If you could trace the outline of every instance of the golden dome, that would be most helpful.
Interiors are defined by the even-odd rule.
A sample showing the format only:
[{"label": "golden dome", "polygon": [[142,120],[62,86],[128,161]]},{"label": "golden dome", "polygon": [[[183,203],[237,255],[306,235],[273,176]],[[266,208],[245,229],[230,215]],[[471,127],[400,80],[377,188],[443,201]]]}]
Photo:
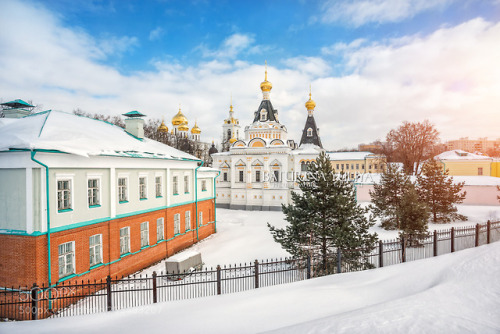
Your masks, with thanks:
[{"label": "golden dome", "polygon": [[305,108],[306,106],[307,110],[313,110],[315,108],[316,104],[314,100],[312,100],[311,96],[311,92],[309,95],[309,99],[305,104]]},{"label": "golden dome", "polygon": [[176,126],[183,124],[186,125],[188,122],[187,118],[183,115],[180,108],[177,114],[172,118],[172,123],[175,127]]},{"label": "golden dome", "polygon": [[228,141],[232,144],[238,140],[234,137],[233,137]]},{"label": "golden dome", "polygon": [[199,134],[201,133],[201,129],[197,126],[197,124],[195,120],[195,124],[194,126],[191,130],[191,133],[194,134]]},{"label": "golden dome", "polygon": [[261,90],[264,92],[270,92],[272,88],[272,84],[267,80],[267,60],[266,62],[265,79],[260,85]]},{"label": "golden dome", "polygon": [[178,128],[179,131],[189,131],[189,127],[187,125],[183,124],[181,124]]},{"label": "golden dome", "polygon": [[168,133],[168,127],[165,125],[163,119],[161,123],[162,124],[158,127],[158,131],[161,132]]}]

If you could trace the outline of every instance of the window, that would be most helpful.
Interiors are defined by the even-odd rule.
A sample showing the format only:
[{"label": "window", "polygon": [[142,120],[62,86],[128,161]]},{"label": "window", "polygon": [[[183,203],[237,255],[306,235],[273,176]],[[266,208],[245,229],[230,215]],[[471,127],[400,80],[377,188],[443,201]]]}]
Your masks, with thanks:
[{"label": "window", "polygon": [[341,164],[341,169],[344,170],[344,164]]},{"label": "window", "polygon": [[147,178],[145,177],[139,177],[139,196],[141,200],[147,199]]},{"label": "window", "polygon": [[141,248],[149,245],[149,222],[142,222],[140,226],[141,247]]},{"label": "window", "polygon": [[156,197],[162,197],[162,177],[160,176],[156,176],[155,179],[155,189]]},{"label": "window", "polygon": [[307,170],[307,166],[305,162],[302,162],[301,165],[301,170],[302,172],[306,172]]},{"label": "window", "polygon": [[118,181],[118,190],[119,202],[127,202],[128,198],[127,193],[127,178],[119,178]]},{"label": "window", "polygon": [[178,213],[176,214],[174,214],[174,235],[180,234],[180,214]]},{"label": "window", "polygon": [[69,180],[58,180],[57,183],[58,205],[58,209],[59,211],[66,210],[70,210],[72,209],[71,202],[71,190],[70,185],[71,187],[71,181]]},{"label": "window", "polygon": [[339,164],[336,164],[336,169],[339,170],[340,168],[339,169]]},{"label": "window", "polygon": [[191,222],[190,211],[186,211],[185,214],[185,230],[187,231],[191,229]]},{"label": "window", "polygon": [[313,132],[312,128],[308,128],[307,131],[307,137],[312,137],[313,136]]},{"label": "window", "polygon": [[483,168],[482,167],[478,167],[478,175],[483,175]]},{"label": "window", "polygon": [[122,255],[130,252],[130,227],[125,227],[120,229],[120,254]]},{"label": "window", "polygon": [[58,245],[59,259],[59,278],[64,277],[75,273],[75,254],[74,249],[75,251],[74,241],[65,243]]},{"label": "window", "polygon": [[278,170],[274,170],[273,172],[274,176],[274,180],[272,181],[276,182],[279,182],[280,178],[279,180],[279,172]]},{"label": "window", "polygon": [[229,173],[225,172],[223,174],[223,181],[226,181],[224,182],[228,181],[228,174]]},{"label": "window", "polygon": [[255,182],[261,182],[261,172],[262,171],[259,170],[255,171]]},{"label": "window", "polygon": [[164,238],[164,218],[158,218],[157,221],[157,241],[163,240]]},{"label": "window", "polygon": [[100,205],[99,188],[99,179],[88,179],[88,203],[89,207],[98,206]]},{"label": "window", "polygon": [[184,176],[184,191],[185,193],[189,193],[189,178],[188,176]]},{"label": "window", "polygon": [[346,169],[349,169],[349,164],[346,164]]},{"label": "window", "polygon": [[267,117],[267,111],[264,109],[262,109],[260,113],[260,121],[266,121]]},{"label": "window", "polygon": [[199,226],[202,226],[203,224],[203,212],[199,212]]},{"label": "window", "polygon": [[365,165],[363,163],[361,166],[361,169],[365,170],[363,169],[365,169]]},{"label": "window", "polygon": [[378,165],[376,164],[374,164],[374,169],[377,169],[378,167]]},{"label": "window", "polygon": [[372,169],[372,165],[370,163],[369,165],[369,169],[371,170]]},{"label": "window", "polygon": [[359,167],[359,164],[356,164],[356,168],[358,171]]},{"label": "window", "polygon": [[178,176],[174,176],[173,179],[173,193],[174,195],[178,195],[179,194],[178,189]]},{"label": "window", "polygon": [[102,235],[100,234],[90,236],[89,241],[90,262],[90,266],[93,266],[103,262],[102,257]]},{"label": "window", "polygon": [[239,171],[239,182],[244,182],[244,171],[240,170],[242,171]]},{"label": "window", "polygon": [[203,191],[207,191],[206,182],[206,180],[202,180],[201,183],[201,190]]}]

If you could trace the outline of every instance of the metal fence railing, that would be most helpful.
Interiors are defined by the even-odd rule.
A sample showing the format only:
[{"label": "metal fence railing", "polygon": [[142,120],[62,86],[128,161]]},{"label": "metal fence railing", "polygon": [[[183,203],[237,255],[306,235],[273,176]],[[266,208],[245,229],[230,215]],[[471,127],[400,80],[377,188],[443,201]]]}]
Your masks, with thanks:
[{"label": "metal fence railing", "polygon": [[370,249],[339,250],[326,261],[322,258],[290,258],[258,261],[232,266],[218,266],[214,269],[205,269],[181,274],[155,273],[151,276],[109,277],[100,281],[63,282],[51,287],[34,285],[30,288],[0,288],[0,317],[4,319],[27,320],[97,313],[163,302],[225,294],[298,281],[325,275],[376,268],[427,258],[483,245],[500,240],[500,221],[441,231],[437,231],[420,241],[408,243],[403,240],[380,241]]}]

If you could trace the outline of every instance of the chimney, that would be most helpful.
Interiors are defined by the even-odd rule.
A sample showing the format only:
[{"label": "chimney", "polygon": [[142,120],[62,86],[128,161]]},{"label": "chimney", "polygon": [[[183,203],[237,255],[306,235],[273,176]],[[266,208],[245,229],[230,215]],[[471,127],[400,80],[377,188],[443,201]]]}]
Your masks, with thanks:
[{"label": "chimney", "polygon": [[135,137],[139,139],[143,139],[144,137],[144,120],[145,119],[141,118],[147,116],[137,111],[132,111],[127,113],[123,114],[123,116],[126,116],[125,123],[125,131]]}]

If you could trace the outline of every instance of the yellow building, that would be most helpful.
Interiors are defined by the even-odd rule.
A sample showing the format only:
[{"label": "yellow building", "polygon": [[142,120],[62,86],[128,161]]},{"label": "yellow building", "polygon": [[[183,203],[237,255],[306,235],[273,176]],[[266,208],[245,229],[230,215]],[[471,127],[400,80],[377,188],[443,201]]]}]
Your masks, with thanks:
[{"label": "yellow building", "polygon": [[444,169],[449,171],[449,175],[454,176],[458,175],[467,176],[499,176],[499,162],[493,162],[493,158],[483,155],[474,154],[461,150],[454,150],[450,151],[447,151],[440,154],[435,157],[443,166]]},{"label": "yellow building", "polygon": [[345,172],[352,180],[358,175],[370,173],[383,173],[386,163],[386,157],[382,155],[377,155],[370,152],[327,152],[333,168],[336,173]]}]

